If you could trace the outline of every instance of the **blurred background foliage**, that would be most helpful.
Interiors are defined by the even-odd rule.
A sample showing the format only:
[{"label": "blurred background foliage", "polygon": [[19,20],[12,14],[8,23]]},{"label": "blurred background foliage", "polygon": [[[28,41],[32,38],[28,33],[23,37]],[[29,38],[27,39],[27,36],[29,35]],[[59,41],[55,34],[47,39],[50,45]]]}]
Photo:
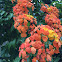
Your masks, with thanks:
[{"label": "blurred background foliage", "polygon": [[[21,38],[20,35],[20,34],[14,27],[13,12],[13,11],[12,7],[15,6],[16,2],[15,1],[13,5],[11,1],[12,0],[0,0],[0,62],[21,62],[21,58],[18,57],[18,51],[20,44],[24,42],[25,38]],[[46,25],[45,21],[44,20],[45,15],[44,12],[40,11],[40,9],[41,5],[39,4],[44,3],[51,5],[54,5],[55,3],[55,5],[59,10],[59,17],[62,23],[62,1],[60,2],[59,2],[56,0],[33,0],[34,6],[35,6],[35,10],[32,12],[33,11],[29,12],[37,19],[38,25],[41,24],[45,24]],[[62,62],[62,50],[60,47],[60,53],[53,56],[53,58],[51,62]]]}]

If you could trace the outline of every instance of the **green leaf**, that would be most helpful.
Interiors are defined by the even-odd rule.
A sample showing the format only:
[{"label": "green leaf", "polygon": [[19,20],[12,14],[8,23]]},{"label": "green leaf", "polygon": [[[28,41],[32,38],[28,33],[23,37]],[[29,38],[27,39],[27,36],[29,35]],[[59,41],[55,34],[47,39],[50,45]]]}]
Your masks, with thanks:
[{"label": "green leaf", "polygon": [[20,62],[20,61],[21,57],[20,59],[18,55],[13,61],[14,62]]},{"label": "green leaf", "polygon": [[3,14],[4,17],[7,16],[8,13],[6,11],[4,15]]},{"label": "green leaf", "polygon": [[0,22],[4,21],[3,20],[2,17],[4,16],[0,16]]},{"label": "green leaf", "polygon": [[13,25],[10,30],[11,30],[11,33],[14,29],[14,25]]},{"label": "green leaf", "polygon": [[24,42],[26,38],[22,38],[22,36],[20,41],[23,43]]},{"label": "green leaf", "polygon": [[51,61],[52,62],[53,62],[53,57]]},{"label": "green leaf", "polygon": [[45,42],[45,47],[48,48],[48,42]]},{"label": "green leaf", "polygon": [[7,16],[10,20],[13,16],[13,13],[11,13]]},{"label": "green leaf", "polygon": [[1,14],[2,15],[6,12],[4,11],[2,11]]},{"label": "green leaf", "polygon": [[1,20],[3,16],[1,16],[0,18]]},{"label": "green leaf", "polygon": [[14,47],[15,49],[16,39],[14,39],[14,40],[8,43],[7,44],[7,48],[10,50],[11,47]]},{"label": "green leaf", "polygon": [[60,58],[61,57],[56,57],[54,60],[54,62],[59,62]]},{"label": "green leaf", "polygon": [[51,45],[54,44],[50,41],[48,41],[48,45],[51,44]]},{"label": "green leaf", "polygon": [[27,62],[30,62],[29,58],[27,58]]},{"label": "green leaf", "polygon": [[30,26],[30,22],[28,22],[27,26],[29,27]]},{"label": "green leaf", "polygon": [[9,18],[4,18],[3,20],[7,21],[8,19]]}]

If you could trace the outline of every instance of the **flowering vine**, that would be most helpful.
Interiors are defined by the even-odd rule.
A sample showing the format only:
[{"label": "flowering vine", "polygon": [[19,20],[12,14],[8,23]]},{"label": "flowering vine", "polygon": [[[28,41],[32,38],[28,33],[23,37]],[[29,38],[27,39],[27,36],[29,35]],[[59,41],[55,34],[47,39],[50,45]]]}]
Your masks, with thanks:
[{"label": "flowering vine", "polygon": [[35,28],[35,26],[37,23],[36,19],[31,15],[30,14],[28,8],[32,8],[32,12],[34,10],[34,6],[31,2],[31,0],[17,0],[17,4],[13,7],[14,17],[13,18],[15,22],[14,23],[14,27],[21,33],[21,37],[26,37],[27,36],[26,31],[27,33],[28,29],[31,31]]},{"label": "flowering vine", "polygon": [[[60,53],[59,50],[59,49],[61,46],[61,42],[60,38],[62,35],[62,27],[59,17],[59,11],[56,7],[50,6],[50,8],[47,4],[43,5],[45,4],[40,4],[42,5],[40,11],[41,9],[44,13],[45,11],[46,16],[45,17],[45,23],[46,21],[47,25],[42,25],[42,24],[37,26],[36,28],[37,22],[36,18],[35,18],[31,15],[30,14],[29,9],[28,8],[32,9],[33,12],[34,8],[35,8],[33,3],[31,3],[31,0],[17,0],[17,4],[13,7],[14,17],[13,16],[14,21],[14,25],[15,29],[16,29],[20,32],[18,33],[21,33],[21,37],[27,37],[27,34],[25,33],[29,32],[27,33],[32,35],[31,36],[27,38],[26,38],[25,42],[20,45],[19,50],[19,57],[23,58],[22,59],[22,62],[26,61],[27,62],[27,58],[31,58],[29,59],[33,62],[39,61],[37,62],[42,62],[51,61],[52,59],[52,55]],[[12,4],[13,2],[14,1],[16,0],[12,0]]]},{"label": "flowering vine", "polygon": [[42,5],[40,10],[43,10],[41,11],[46,12],[45,20],[45,24],[46,23],[53,28],[53,31],[54,29],[59,36],[60,38],[62,35],[62,28],[61,30],[62,27],[60,19],[58,18],[59,16],[58,12],[59,14],[59,10],[54,6],[55,7],[51,6],[49,7],[47,4],[43,5],[45,4],[40,4]]},{"label": "flowering vine", "polygon": [[[61,53],[59,52],[59,47],[61,47],[61,43],[57,34],[57,33],[51,29],[51,27],[47,25],[40,25],[35,28],[33,31],[33,32],[31,32],[31,36],[26,39],[25,42],[21,44],[19,48],[19,57],[21,57],[22,56],[23,59],[22,60],[26,61],[28,57],[30,57],[30,54],[33,54],[34,56],[32,57],[33,59],[32,59],[32,62],[40,61],[39,62],[46,62],[46,60],[48,61],[51,61],[52,58],[52,55],[55,53],[55,54]],[[49,40],[54,40],[52,42],[50,41],[51,42],[51,44],[48,44]],[[45,46],[45,43],[47,43],[46,45],[48,45],[48,46]],[[45,59],[47,59],[45,60]]]}]

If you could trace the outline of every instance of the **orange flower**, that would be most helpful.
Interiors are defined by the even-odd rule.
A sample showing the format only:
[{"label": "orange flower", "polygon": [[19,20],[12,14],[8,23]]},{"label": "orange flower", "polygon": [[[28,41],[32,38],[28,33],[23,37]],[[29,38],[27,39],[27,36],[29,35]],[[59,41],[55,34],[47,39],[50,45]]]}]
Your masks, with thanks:
[{"label": "orange flower", "polygon": [[38,55],[40,55],[42,53],[42,49],[39,49],[38,51]]},{"label": "orange flower", "polygon": [[47,36],[42,36],[42,40],[45,42],[47,42],[48,38]]},{"label": "orange flower", "polygon": [[49,50],[53,49],[53,47],[50,43],[49,46]]},{"label": "orange flower", "polygon": [[25,43],[25,48],[29,47],[30,45],[30,43]]},{"label": "orange flower", "polygon": [[48,53],[47,55],[47,61],[51,61],[52,58],[51,57]]},{"label": "orange flower", "polygon": [[23,23],[23,19],[19,19],[17,20],[21,25]]},{"label": "orange flower", "polygon": [[31,53],[34,54],[36,53],[36,49],[33,47],[31,47]]},{"label": "orange flower", "polygon": [[28,37],[25,41],[25,43],[29,43],[30,41],[30,39]]},{"label": "orange flower", "polygon": [[18,31],[21,31],[22,26],[20,24],[17,28]]},{"label": "orange flower", "polygon": [[59,28],[59,29],[62,33],[62,24]]},{"label": "orange flower", "polygon": [[61,41],[59,41],[58,44],[59,47],[61,47]]},{"label": "orange flower", "polygon": [[37,60],[37,58],[35,56],[32,60],[32,62],[36,62]]},{"label": "orange flower", "polygon": [[23,50],[22,48],[21,51],[19,53],[19,57],[21,57]]},{"label": "orange flower", "polygon": [[57,33],[59,38],[61,37],[61,32],[59,32]]},{"label": "orange flower", "polygon": [[36,31],[38,32],[36,33],[41,34],[41,31],[39,30]]},{"label": "orange flower", "polygon": [[26,56],[26,51],[24,51],[22,52],[22,56],[24,59],[27,55]]},{"label": "orange flower", "polygon": [[46,47],[46,52],[49,53],[49,49],[47,48]]},{"label": "orange flower", "polygon": [[12,3],[16,1],[15,0],[11,0]]},{"label": "orange flower", "polygon": [[30,36],[30,40],[33,41],[34,41],[34,36]]},{"label": "orange flower", "polygon": [[35,41],[35,44],[34,42],[33,47],[37,48],[35,49],[40,49],[42,46],[41,47],[42,43],[41,41]]},{"label": "orange flower", "polygon": [[17,0],[17,3],[21,3],[23,1],[21,0]]},{"label": "orange flower", "polygon": [[54,53],[54,49],[51,49],[49,53],[50,53],[50,55],[51,57]]},{"label": "orange flower", "polygon": [[41,11],[46,12],[47,8],[44,6],[42,6],[40,10],[43,10]]},{"label": "orange flower", "polygon": [[45,53],[45,49],[43,47],[42,52],[43,53]]},{"label": "orange flower", "polygon": [[19,24],[17,21],[14,25],[15,29],[16,29]]},{"label": "orange flower", "polygon": [[32,6],[32,11],[34,11],[34,8],[36,7]]},{"label": "orange flower", "polygon": [[25,62],[25,60],[23,58],[21,62]]},{"label": "orange flower", "polygon": [[19,53],[19,57],[21,57],[21,50]]},{"label": "orange flower", "polygon": [[34,46],[35,42],[33,41],[31,41],[30,45]]},{"label": "orange flower", "polygon": [[55,49],[59,49],[58,43],[54,41],[53,42],[53,46],[57,48]]},{"label": "orange flower", "polygon": [[36,41],[40,41],[41,39],[41,35],[39,35],[36,33],[34,34],[34,38]]},{"label": "orange flower", "polygon": [[21,37],[26,37],[28,35],[25,33],[21,33]]},{"label": "orange flower", "polygon": [[45,57],[46,59],[46,54],[42,54],[40,60],[38,61],[42,62],[46,62]]},{"label": "orange flower", "polygon": [[60,53],[59,50],[60,49],[57,49],[53,52],[57,54]]},{"label": "orange flower", "polygon": [[49,9],[49,7],[46,3],[45,6],[47,6]]},{"label": "orange flower", "polygon": [[47,36],[48,34],[49,36],[49,33],[46,29],[46,32],[44,29],[43,34]]},{"label": "orange flower", "polygon": [[31,49],[32,48],[28,47],[24,50],[26,50],[26,52],[31,53]]},{"label": "orange flower", "polygon": [[21,31],[25,33],[26,31],[25,27],[22,26]]},{"label": "orange flower", "polygon": [[28,21],[26,20],[24,20],[24,25],[27,26]]},{"label": "orange flower", "polygon": [[[25,46],[25,44],[23,42],[20,47],[22,50]],[[19,50],[20,50],[20,49],[19,48]]]}]

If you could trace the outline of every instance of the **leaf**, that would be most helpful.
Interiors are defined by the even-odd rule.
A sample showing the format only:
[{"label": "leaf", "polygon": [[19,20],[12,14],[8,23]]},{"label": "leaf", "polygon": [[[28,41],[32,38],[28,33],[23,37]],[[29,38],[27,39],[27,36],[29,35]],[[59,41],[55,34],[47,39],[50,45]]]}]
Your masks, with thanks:
[{"label": "leaf", "polygon": [[2,15],[6,12],[4,11],[2,11],[1,14]]},{"label": "leaf", "polygon": [[29,27],[30,26],[30,22],[28,22],[27,26]]},{"label": "leaf", "polygon": [[24,42],[26,38],[22,38],[22,36],[20,41],[23,43]]},{"label": "leaf", "polygon": [[13,17],[13,13],[11,13],[6,17],[10,19]]},{"label": "leaf", "polygon": [[60,58],[61,57],[56,57],[54,60],[54,62],[59,62]]},{"label": "leaf", "polygon": [[8,13],[6,11],[4,15],[3,14],[4,17],[7,16]]},{"label": "leaf", "polygon": [[0,22],[4,21],[3,20],[2,18],[3,16],[0,17]]},{"label": "leaf", "polygon": [[6,18],[4,20],[6,21],[10,18]]},{"label": "leaf", "polygon": [[45,42],[45,47],[48,48],[48,42]]},{"label": "leaf", "polygon": [[14,39],[14,40],[8,43],[7,43],[6,47],[7,45],[7,47],[9,51],[11,47],[14,47],[15,49],[16,39]]},{"label": "leaf", "polygon": [[27,62],[30,62],[29,58],[27,58]]},{"label": "leaf", "polygon": [[51,61],[52,62],[53,62],[53,57]]},{"label": "leaf", "polygon": [[20,62],[20,61],[21,57],[20,59],[18,55],[13,61],[14,62]]},{"label": "leaf", "polygon": [[13,25],[10,30],[11,30],[11,33],[14,29],[14,25]]},{"label": "leaf", "polygon": [[1,20],[3,16],[1,16],[0,18]]}]

